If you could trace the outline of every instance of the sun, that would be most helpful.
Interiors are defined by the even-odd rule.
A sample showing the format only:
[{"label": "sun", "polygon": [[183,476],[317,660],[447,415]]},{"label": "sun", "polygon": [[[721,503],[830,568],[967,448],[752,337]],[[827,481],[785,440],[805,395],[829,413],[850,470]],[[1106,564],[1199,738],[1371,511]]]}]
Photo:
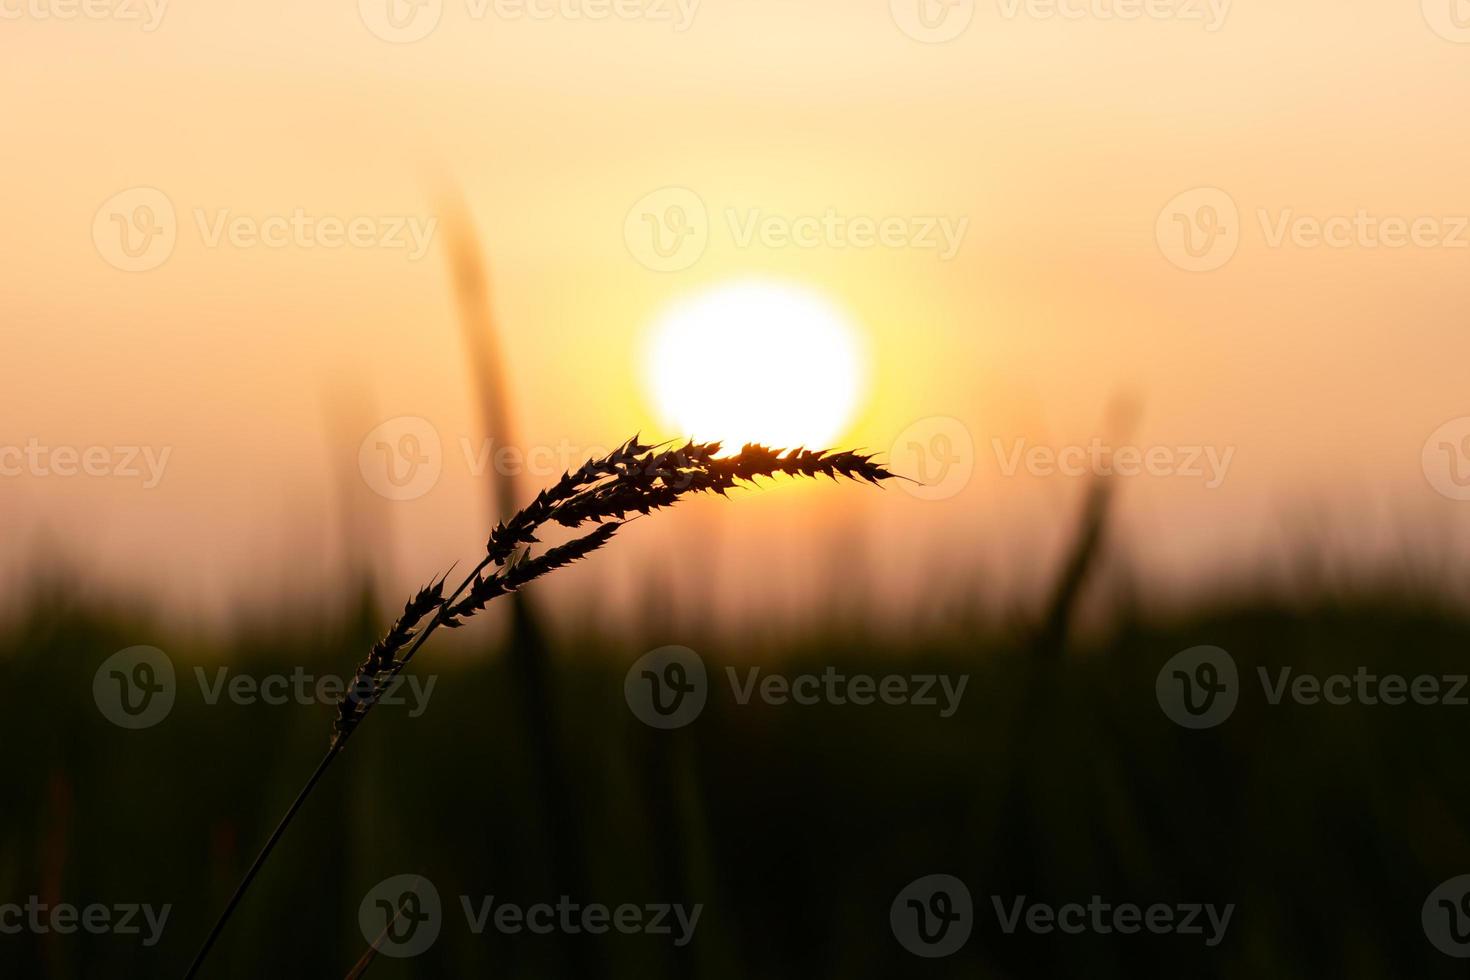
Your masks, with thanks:
[{"label": "sun", "polygon": [[650,334],[645,361],[646,381],[662,422],[681,436],[724,442],[729,449],[752,441],[776,447],[826,448],[834,444],[853,417],[865,378],[864,361],[857,329],[843,312],[814,290],[783,283],[748,281],[720,285],[673,304],[658,318]]}]

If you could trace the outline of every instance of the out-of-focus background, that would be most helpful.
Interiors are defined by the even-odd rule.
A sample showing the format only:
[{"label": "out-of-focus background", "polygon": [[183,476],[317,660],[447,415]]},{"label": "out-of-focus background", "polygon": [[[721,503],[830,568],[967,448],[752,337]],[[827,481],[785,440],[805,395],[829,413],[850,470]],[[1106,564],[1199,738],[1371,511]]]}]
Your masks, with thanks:
[{"label": "out-of-focus background", "polygon": [[[1425,895],[1470,866],[1454,704],[1270,704],[1255,670],[1453,676],[1463,662],[1470,500],[1468,135],[1456,120],[1470,65],[1470,14],[1459,0],[1400,5],[1091,0],[716,2],[712,0],[364,0],[323,5],[0,0],[0,331],[0,640],[11,792],[0,819],[0,961],[37,977],[177,974],[325,743],[331,699],[205,697],[218,676],[346,676],[413,587],[477,555],[497,515],[630,434],[867,448],[914,481],[875,487],[782,483],[689,503],[631,526],[593,560],[537,583],[517,617],[497,608],[414,665],[437,684],[421,714],[375,719],[312,801],[214,954],[210,975],[345,973],[366,945],[356,911],[373,884],[401,871],[436,880],[448,913],[441,940],[418,957],[372,963],[373,974],[933,975],[1430,975],[1454,966],[1426,935]],[[966,879],[982,920],[992,894],[1238,903],[1230,933],[1218,948],[1162,937],[1006,935],[985,922],[949,957],[914,957],[889,927],[892,896],[931,871]],[[508,894],[528,903],[567,892],[602,901],[703,901],[698,939],[473,936],[454,896]],[[724,667],[969,676],[960,709],[943,719],[916,706],[740,706],[724,683]],[[646,651],[672,643],[697,650],[710,671],[710,707],[686,728],[661,733],[631,711],[624,674]],[[1170,657],[1205,644],[1234,657],[1240,708],[1218,727],[1194,732],[1163,711]],[[7,928],[4,903],[172,902],[164,940]],[[168,717],[130,731],[103,711],[109,656],[141,645],[161,650],[177,680]]]},{"label": "out-of-focus background", "polygon": [[[24,577],[33,549],[80,551],[94,577],[153,594],[187,613],[332,583],[342,571],[341,456],[382,420],[426,418],[442,439],[443,472],[434,490],[377,517],[393,544],[366,556],[400,590],[474,543],[484,522],[479,424],[447,274],[445,192],[456,187],[487,254],[521,445],[594,449],[642,431],[679,436],[645,382],[647,335],[671,303],[732,280],[778,279],[816,290],[844,312],[861,340],[867,380],[835,439],[887,451],[916,420],[956,417],[975,442],[974,478],[946,501],[919,507],[905,494],[832,496],[786,527],[787,504],[748,508],[720,567],[749,568],[741,542],[792,557],[863,525],[866,565],[890,577],[888,593],[906,608],[916,570],[986,568],[998,596],[1036,583],[1026,557],[1060,545],[1053,518],[1079,481],[1005,475],[994,440],[1060,448],[1107,436],[1106,405],[1121,392],[1139,405],[1129,444],[1236,451],[1217,488],[1191,477],[1133,479],[1120,509],[1133,559],[1154,590],[1210,589],[1306,536],[1350,564],[1458,542],[1460,510],[1425,486],[1420,450],[1439,425],[1465,415],[1463,274],[1470,245],[1466,131],[1453,124],[1468,55],[1417,9],[1307,1],[1287,8],[1171,2],[1172,17],[1040,16],[1045,4],[957,4],[945,25],[968,24],[946,43],[924,43],[930,32],[886,3],[636,3],[625,16],[577,17],[573,1],[530,4],[166,4],[151,31],[146,7],[116,4],[141,20],[58,18],[45,0],[16,0],[4,34],[3,252],[5,443],[171,447],[165,479],[6,479],[10,575]],[[1211,201],[1175,198],[1204,187],[1222,190],[1236,206],[1234,256],[1214,270],[1189,273],[1183,243],[1159,238]],[[653,270],[638,210],[664,218],[668,188],[688,189],[706,210],[702,251],[685,269]],[[172,253],[146,272],[120,272],[93,236],[122,264],[119,220],[134,218],[133,188],[156,188],[174,209]],[[1368,245],[1383,234],[1349,232],[1349,246],[1273,244],[1281,227],[1362,213],[1376,222],[1429,220],[1432,247]],[[745,233],[753,216],[791,223],[833,212],[839,219],[908,222],[896,248],[821,232],[812,247]],[[785,561],[744,585],[761,609],[814,571]],[[306,228],[276,247],[227,232],[299,213]],[[315,222],[362,217],[367,245],[316,246]],[[647,549],[624,549],[586,576],[621,578]],[[641,533],[677,540],[699,516],[677,516]],[[925,218],[966,224],[953,255]],[[441,218],[420,250],[407,226]]]}]

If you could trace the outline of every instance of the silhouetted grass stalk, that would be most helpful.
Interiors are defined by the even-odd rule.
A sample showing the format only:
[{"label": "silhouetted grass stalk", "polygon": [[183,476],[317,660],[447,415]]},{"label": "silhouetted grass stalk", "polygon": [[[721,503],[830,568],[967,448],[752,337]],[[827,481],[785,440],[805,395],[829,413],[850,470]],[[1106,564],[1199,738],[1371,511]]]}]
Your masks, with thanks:
[{"label": "silhouetted grass stalk", "polygon": [[[633,514],[646,515],[694,493],[714,492],[722,495],[738,485],[781,474],[798,478],[823,476],[865,480],[876,485],[894,475],[867,455],[851,452],[776,450],[748,444],[735,456],[719,457],[720,443],[688,443],[676,450],[638,443],[636,436],[609,454],[567,474],[520,511],[495,526],[487,542],[485,556],[446,598],[443,576],[421,589],[406,603],[404,611],[358,667],[354,682],[339,703],[332,739],[325,754],[245,874],[185,975],[186,980],[196,975],[227,922],[283,834],[323,775],[388,687],[438,627],[457,628],[496,598],[513,592],[536,578],[579,560],[605,545]],[[549,524],[574,529],[594,524],[597,528],[532,558],[529,547],[541,543],[537,535]]]}]

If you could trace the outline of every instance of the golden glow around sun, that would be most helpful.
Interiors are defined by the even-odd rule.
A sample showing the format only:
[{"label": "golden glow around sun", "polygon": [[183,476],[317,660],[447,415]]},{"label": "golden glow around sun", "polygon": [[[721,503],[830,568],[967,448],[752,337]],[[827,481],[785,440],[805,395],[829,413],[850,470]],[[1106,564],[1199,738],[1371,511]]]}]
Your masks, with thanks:
[{"label": "golden glow around sun", "polygon": [[787,284],[750,280],[716,287],[674,304],[659,318],[652,331],[645,362],[647,381],[662,423],[679,436],[724,441],[728,450],[750,441],[777,447],[829,448],[852,419],[864,381],[864,366],[857,332],[845,315],[817,292]]}]

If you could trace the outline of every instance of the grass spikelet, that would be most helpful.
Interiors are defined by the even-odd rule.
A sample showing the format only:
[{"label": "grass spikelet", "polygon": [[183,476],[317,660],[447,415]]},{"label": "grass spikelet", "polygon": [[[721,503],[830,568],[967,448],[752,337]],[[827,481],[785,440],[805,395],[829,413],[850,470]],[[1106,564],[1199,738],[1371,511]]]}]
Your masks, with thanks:
[{"label": "grass spikelet", "polygon": [[386,633],[371,649],[367,657],[357,668],[353,682],[338,705],[338,716],[333,726],[338,738],[353,728],[365,712],[367,703],[380,693],[379,679],[397,664],[397,656],[415,636],[415,629],[423,619],[444,604],[444,575],[418,591],[405,605],[403,612]]}]

